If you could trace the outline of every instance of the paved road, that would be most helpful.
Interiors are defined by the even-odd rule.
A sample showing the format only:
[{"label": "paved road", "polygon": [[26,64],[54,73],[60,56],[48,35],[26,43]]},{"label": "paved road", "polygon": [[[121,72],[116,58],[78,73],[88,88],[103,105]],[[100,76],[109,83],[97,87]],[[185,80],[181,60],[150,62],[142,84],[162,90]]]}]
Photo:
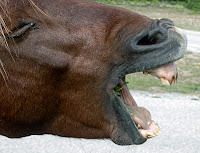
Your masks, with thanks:
[{"label": "paved road", "polygon": [[188,50],[193,52],[197,52],[200,53],[200,32],[191,31],[185,30],[184,30],[187,36],[188,40]]},{"label": "paved road", "polygon": [[0,135],[0,153],[200,153],[200,131],[199,133],[200,125],[200,98],[194,96],[190,96],[181,94],[171,94],[167,93],[161,94],[153,94],[148,92],[138,91],[131,91],[132,94],[139,106],[145,106],[151,113],[153,119],[160,125],[161,129],[160,134],[156,137],[149,140],[142,145],[136,146],[135,145],[129,146],[120,146],[116,145],[111,141],[106,139],[104,140],[88,140],[84,139],[64,138],[49,135],[37,136],[32,136],[19,139],[9,139]]}]

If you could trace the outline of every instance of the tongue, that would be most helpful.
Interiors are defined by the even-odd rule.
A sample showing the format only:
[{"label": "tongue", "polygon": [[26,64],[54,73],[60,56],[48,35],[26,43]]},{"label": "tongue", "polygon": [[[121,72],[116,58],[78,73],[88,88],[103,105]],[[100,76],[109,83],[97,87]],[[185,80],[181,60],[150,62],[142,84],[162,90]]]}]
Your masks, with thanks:
[{"label": "tongue", "polygon": [[127,85],[122,85],[126,82],[122,82],[124,81],[122,80],[119,81],[119,86],[123,88],[118,92],[120,93],[120,97],[123,101],[125,104],[133,106],[137,106],[137,104],[131,95],[129,91],[126,86]]},{"label": "tongue", "polygon": [[149,130],[147,129],[149,129],[149,125],[151,121],[151,115],[150,113],[146,108],[142,107],[133,106],[127,105],[127,107],[132,117],[136,124],[138,124],[139,129],[141,125],[142,130],[143,129]]},{"label": "tongue", "polygon": [[133,98],[128,89],[126,85],[122,85],[125,84],[123,80],[120,80],[119,84],[117,85],[122,89],[118,92],[120,93],[120,97],[125,104],[129,111],[134,121],[142,126],[143,129],[148,129],[148,125],[151,121],[151,117],[150,113],[147,109],[142,107],[138,107],[137,103],[136,102]]},{"label": "tongue", "polygon": [[160,129],[158,125],[158,124],[151,120],[151,115],[149,111],[146,108],[142,107],[138,107],[137,103],[136,102],[131,95],[126,85],[122,85],[125,84],[121,79],[118,85],[121,89],[122,88],[119,92],[120,93],[120,97],[125,104],[129,111],[131,115],[133,120],[139,128],[140,133],[146,138],[154,137],[154,136],[158,135]]},{"label": "tongue", "polygon": [[160,128],[158,124],[152,120],[151,121],[151,116],[149,111],[145,108],[141,107],[133,106],[128,105],[130,106],[127,106],[128,109],[132,117],[132,118],[136,124],[140,132],[144,138],[150,138],[158,135],[158,134],[160,130]]}]

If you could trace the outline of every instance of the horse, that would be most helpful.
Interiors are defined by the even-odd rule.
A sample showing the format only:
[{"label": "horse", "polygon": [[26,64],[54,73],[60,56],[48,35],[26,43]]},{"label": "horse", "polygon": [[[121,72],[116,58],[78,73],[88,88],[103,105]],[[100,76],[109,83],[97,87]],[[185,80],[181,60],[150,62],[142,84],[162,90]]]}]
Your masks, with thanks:
[{"label": "horse", "polygon": [[186,51],[187,43],[186,35],[178,28],[174,24],[171,20],[166,18],[158,19],[153,19],[119,7],[107,5],[87,0],[0,0],[0,7],[0,87],[0,134],[12,138],[18,138],[31,135],[51,134],[63,137],[67,137],[97,139],[107,138],[120,145],[142,144],[148,139],[158,135],[160,128],[158,124],[151,119],[150,111],[143,107],[139,107],[127,88],[125,76],[130,73],[143,72],[146,74],[151,74],[161,79],[164,84],[170,84],[175,83],[178,76],[177,68],[174,62],[183,57]]}]

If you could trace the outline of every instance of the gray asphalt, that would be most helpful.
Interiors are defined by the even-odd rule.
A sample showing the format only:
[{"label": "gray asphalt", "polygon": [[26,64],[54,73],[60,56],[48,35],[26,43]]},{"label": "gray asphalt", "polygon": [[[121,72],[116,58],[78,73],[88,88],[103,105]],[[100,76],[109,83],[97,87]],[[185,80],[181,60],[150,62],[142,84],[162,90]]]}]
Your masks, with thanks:
[{"label": "gray asphalt", "polygon": [[9,139],[0,135],[0,153],[200,153],[200,135],[199,131],[200,127],[200,98],[197,97],[174,93],[171,94],[167,93],[158,94],[153,94],[148,92],[138,91],[131,91],[132,94],[139,106],[146,107],[151,113],[153,119],[159,124],[161,128],[161,132],[158,136],[148,140],[147,142],[141,145],[137,146],[120,146],[116,145],[111,141],[106,139],[104,140],[88,140],[84,139],[64,138],[54,136],[50,135],[36,136],[32,136],[18,139]]},{"label": "gray asphalt", "polygon": [[200,32],[191,31],[187,30],[184,30],[185,34],[186,33],[188,40],[188,50],[193,52],[197,52],[200,53]]}]

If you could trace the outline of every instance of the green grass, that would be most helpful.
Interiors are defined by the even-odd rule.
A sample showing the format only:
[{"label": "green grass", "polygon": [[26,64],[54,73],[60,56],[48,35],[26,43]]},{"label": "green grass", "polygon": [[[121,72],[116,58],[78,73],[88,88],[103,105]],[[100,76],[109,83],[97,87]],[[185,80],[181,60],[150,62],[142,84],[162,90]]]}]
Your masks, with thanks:
[{"label": "green grass", "polygon": [[181,9],[185,8],[184,4],[186,3],[178,2],[171,2],[163,1],[161,2],[157,0],[147,1],[149,0],[93,0],[95,1],[106,4],[115,5],[126,5],[133,6],[146,7],[150,6],[164,8],[172,8]]},{"label": "green grass", "polygon": [[198,14],[194,14],[192,11],[185,8],[180,9],[172,8],[164,8],[154,7],[150,6],[146,7],[130,6],[126,5],[120,5],[120,7],[122,7],[138,13],[155,19],[156,18],[168,18],[172,20],[175,24],[176,26],[180,28],[189,30],[200,31],[200,15]]},{"label": "green grass", "polygon": [[177,1],[169,0],[92,0],[95,1],[100,2],[105,4],[116,5],[124,5],[146,7],[150,6],[162,8],[174,8],[180,10],[187,8],[191,10],[192,12],[196,14],[200,14],[200,1],[188,0],[180,1],[182,0],[175,0]]},{"label": "green grass", "polygon": [[200,54],[188,52],[185,56],[185,57],[176,62],[178,68],[179,74],[178,80],[177,83],[170,86],[166,86],[161,84],[161,81],[157,78],[153,76],[149,75],[145,75],[141,72],[127,75],[126,77],[126,81],[130,82],[129,83],[128,85],[129,89],[138,90],[142,90],[154,92],[178,92],[196,95],[200,97],[200,64],[199,66],[200,60]]},{"label": "green grass", "polygon": [[174,22],[177,27],[189,30],[200,31],[200,14],[199,14],[194,13],[194,11],[190,10],[179,4],[174,4],[174,5],[167,3],[162,2],[158,2],[138,1],[114,0],[95,0],[95,1],[117,6],[125,8],[143,15],[147,16],[151,18],[169,18],[174,21]]}]

